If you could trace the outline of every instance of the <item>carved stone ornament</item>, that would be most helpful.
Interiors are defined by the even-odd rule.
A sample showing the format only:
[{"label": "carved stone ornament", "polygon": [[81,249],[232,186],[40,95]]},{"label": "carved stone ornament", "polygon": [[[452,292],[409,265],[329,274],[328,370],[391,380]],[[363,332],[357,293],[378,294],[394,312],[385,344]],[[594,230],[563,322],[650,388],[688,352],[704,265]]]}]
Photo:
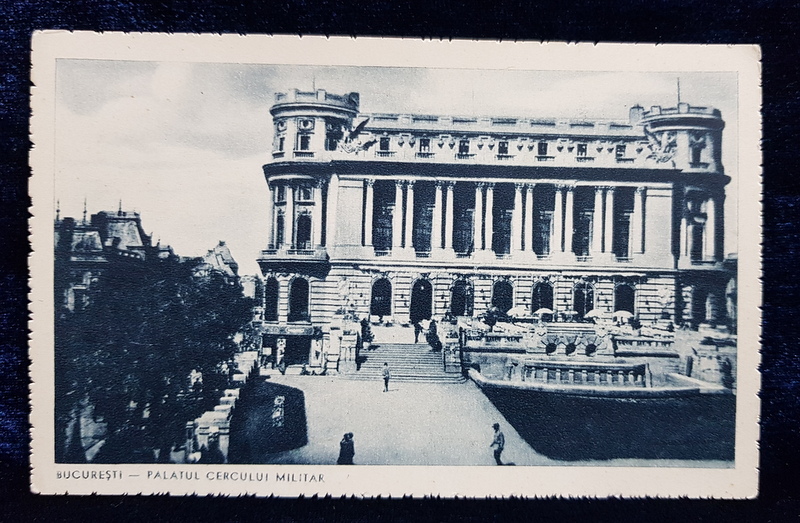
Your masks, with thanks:
[{"label": "carved stone ornament", "polygon": [[662,131],[654,134],[645,128],[645,133],[649,142],[648,146],[651,152],[647,158],[652,159],[659,163],[672,162],[675,154],[677,139],[677,134],[673,131]]}]

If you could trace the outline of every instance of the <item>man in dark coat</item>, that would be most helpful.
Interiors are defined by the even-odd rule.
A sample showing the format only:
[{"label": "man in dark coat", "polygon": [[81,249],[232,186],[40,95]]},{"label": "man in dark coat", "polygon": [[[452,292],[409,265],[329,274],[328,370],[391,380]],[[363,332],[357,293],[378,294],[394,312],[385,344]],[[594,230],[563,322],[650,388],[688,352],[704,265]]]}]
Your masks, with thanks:
[{"label": "man in dark coat", "polygon": [[353,458],[355,453],[354,448],[353,433],[345,433],[340,443],[340,451],[337,464],[342,465],[353,465]]}]

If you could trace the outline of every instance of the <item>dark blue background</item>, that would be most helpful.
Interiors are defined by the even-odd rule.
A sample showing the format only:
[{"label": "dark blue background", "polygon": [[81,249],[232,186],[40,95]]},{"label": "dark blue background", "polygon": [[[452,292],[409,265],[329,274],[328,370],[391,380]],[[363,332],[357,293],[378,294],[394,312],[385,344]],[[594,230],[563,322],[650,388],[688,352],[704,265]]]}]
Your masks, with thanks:
[{"label": "dark blue background", "polygon": [[[800,9],[796,1],[735,0],[724,2],[690,0],[554,1],[523,1],[464,5],[442,0],[419,2],[307,2],[300,0],[245,2],[166,0],[161,2],[57,1],[0,1],[0,294],[0,518],[5,519],[190,519],[197,521],[331,519],[364,521],[389,520],[496,520],[525,519],[673,521],[677,519],[720,521],[795,520],[800,512],[798,489],[798,399],[800,392],[797,295],[798,217],[800,190],[798,166],[798,38],[794,30]],[[612,500],[456,501],[444,500],[277,500],[141,497],[70,498],[34,496],[28,493],[27,312],[27,205],[30,34],[35,29],[184,32],[267,33],[544,40],[705,43],[757,43],[762,45],[764,100],[764,310],[761,483],[761,499],[744,502]]]}]

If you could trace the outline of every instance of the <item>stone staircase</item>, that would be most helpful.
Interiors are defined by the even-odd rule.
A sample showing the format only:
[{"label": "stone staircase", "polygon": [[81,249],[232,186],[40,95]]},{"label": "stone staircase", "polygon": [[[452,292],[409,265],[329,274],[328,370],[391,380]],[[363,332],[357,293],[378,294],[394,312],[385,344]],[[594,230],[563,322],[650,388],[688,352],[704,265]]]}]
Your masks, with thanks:
[{"label": "stone staircase", "polygon": [[433,352],[427,343],[420,342],[416,344],[410,343],[381,343],[373,345],[372,349],[361,351],[359,371],[343,375],[346,379],[382,381],[384,362],[388,363],[392,381],[432,383],[462,383],[466,379],[459,373],[446,373],[443,368],[441,352]]}]

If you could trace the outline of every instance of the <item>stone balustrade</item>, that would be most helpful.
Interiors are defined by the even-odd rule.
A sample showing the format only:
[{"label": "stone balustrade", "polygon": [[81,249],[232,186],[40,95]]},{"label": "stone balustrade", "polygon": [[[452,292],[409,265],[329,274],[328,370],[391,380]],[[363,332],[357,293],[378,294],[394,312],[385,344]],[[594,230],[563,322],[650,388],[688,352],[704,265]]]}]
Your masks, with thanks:
[{"label": "stone balustrade", "polygon": [[648,387],[650,382],[648,375],[647,364],[627,364],[584,362],[565,362],[534,360],[527,360],[520,362],[510,362],[507,368],[506,379],[510,381],[522,381],[570,385],[615,386]]}]

